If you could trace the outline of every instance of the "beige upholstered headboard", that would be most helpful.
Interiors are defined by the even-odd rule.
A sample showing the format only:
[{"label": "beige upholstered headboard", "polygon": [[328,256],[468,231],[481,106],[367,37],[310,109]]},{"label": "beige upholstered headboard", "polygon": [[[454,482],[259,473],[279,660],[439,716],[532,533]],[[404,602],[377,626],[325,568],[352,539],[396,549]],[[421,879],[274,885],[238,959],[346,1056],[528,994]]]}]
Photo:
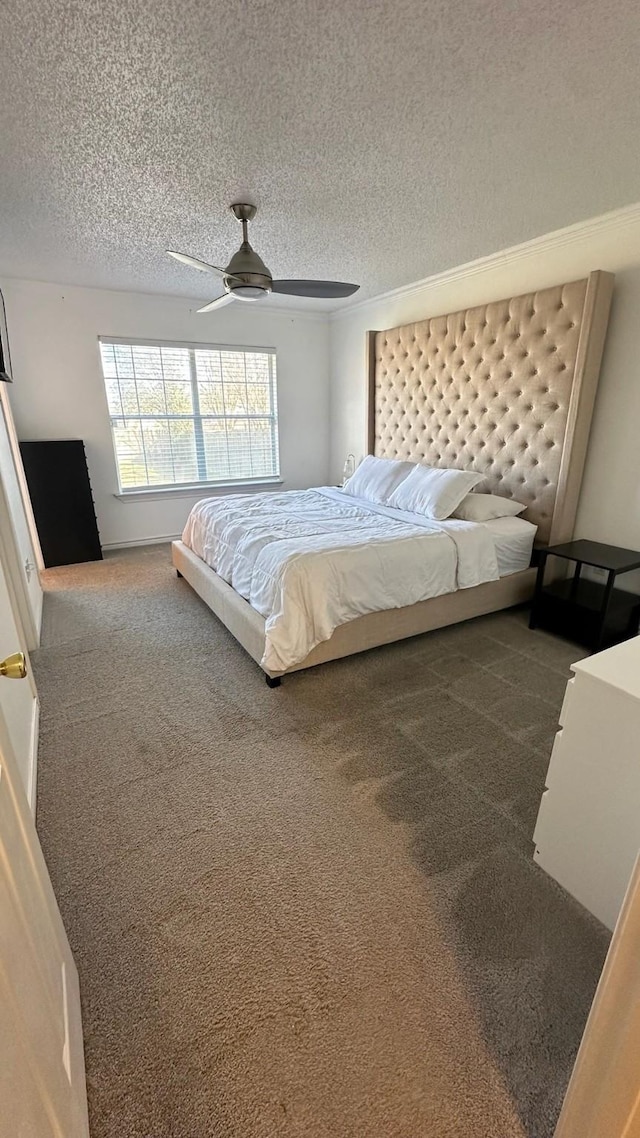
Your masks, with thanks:
[{"label": "beige upholstered headboard", "polygon": [[613,286],[613,274],[594,272],[585,279],[369,335],[369,452],[382,457],[407,459],[433,466],[476,470],[486,477],[478,489],[526,502],[526,517],[538,526],[537,542],[567,541],[572,535]]}]

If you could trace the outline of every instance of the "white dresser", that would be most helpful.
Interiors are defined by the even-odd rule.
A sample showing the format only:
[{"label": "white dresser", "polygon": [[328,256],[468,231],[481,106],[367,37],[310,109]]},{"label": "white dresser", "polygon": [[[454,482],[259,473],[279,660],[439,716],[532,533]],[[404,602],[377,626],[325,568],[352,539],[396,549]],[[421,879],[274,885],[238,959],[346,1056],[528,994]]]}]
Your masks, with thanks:
[{"label": "white dresser", "polygon": [[572,665],[574,677],[569,680],[560,717],[560,727],[555,740],[534,835],[536,862],[609,928],[613,930],[640,846],[640,636]]}]

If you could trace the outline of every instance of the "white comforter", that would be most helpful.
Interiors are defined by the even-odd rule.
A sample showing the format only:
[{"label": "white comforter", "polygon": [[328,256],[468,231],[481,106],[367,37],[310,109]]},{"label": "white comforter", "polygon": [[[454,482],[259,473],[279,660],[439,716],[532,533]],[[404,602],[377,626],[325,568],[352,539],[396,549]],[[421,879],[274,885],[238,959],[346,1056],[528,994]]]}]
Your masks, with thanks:
[{"label": "white comforter", "polygon": [[304,659],[314,646],[330,637],[337,626],[363,614],[400,607],[499,578],[494,542],[482,525],[454,520],[442,522],[373,504],[328,487],[315,490],[219,497],[199,501],[190,513],[182,541],[265,617],[266,644],[261,666],[271,672],[280,672]]}]

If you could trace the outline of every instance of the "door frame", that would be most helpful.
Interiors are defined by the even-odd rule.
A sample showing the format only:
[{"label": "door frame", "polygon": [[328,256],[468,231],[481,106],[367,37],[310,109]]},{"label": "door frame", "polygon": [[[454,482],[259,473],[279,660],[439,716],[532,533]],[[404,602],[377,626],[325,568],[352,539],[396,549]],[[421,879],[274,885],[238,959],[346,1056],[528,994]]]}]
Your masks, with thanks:
[{"label": "door frame", "polygon": [[25,580],[25,572],[41,573],[44,563],[23,466],[16,430],[9,399],[4,384],[0,383],[0,414],[3,415],[26,522],[35,563],[31,566],[23,566],[4,486],[0,478],[0,550],[16,620],[22,632],[24,642],[29,650],[39,647],[41,628],[41,609],[38,618],[34,613]]},{"label": "door frame", "polygon": [[[22,637],[23,642],[30,651],[40,646],[40,628],[37,624],[24,585],[24,571],[17,548],[16,540],[4,487],[0,478],[0,555],[15,619]],[[33,572],[39,572],[34,566]]]},{"label": "door frame", "polygon": [[35,821],[37,800],[37,767],[39,732],[40,702],[29,655],[29,643],[22,618],[22,611],[15,587],[15,575],[11,571],[11,566],[16,560],[16,546],[3,487],[0,479],[0,570],[6,585],[10,605],[17,630],[20,643],[16,644],[16,649],[24,652],[27,672],[25,679],[20,681],[29,685],[34,701],[34,710],[29,751],[26,794],[32,815]]},{"label": "door frame", "polygon": [[[26,794],[32,816],[35,822],[37,806],[37,781],[40,704],[39,697],[27,648],[24,640],[20,645],[16,645],[16,649],[24,652],[27,676],[18,682],[28,684],[34,700],[34,708],[29,749]],[[21,633],[21,626],[13,602],[10,583],[6,573],[4,558],[0,557],[0,571],[5,577],[11,605],[19,634]],[[17,682],[12,680],[5,681],[0,678],[0,682]],[[15,758],[12,749],[11,756]]]}]

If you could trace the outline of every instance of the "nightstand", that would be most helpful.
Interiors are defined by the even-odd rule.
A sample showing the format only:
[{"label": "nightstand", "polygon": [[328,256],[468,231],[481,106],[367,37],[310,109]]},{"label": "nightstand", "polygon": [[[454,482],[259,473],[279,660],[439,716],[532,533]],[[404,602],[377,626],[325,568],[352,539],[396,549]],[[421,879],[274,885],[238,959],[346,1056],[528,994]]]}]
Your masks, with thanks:
[{"label": "nightstand", "polygon": [[[618,575],[640,568],[640,552],[587,540],[579,540],[538,550],[539,560],[535,591],[529,624],[530,629],[539,626],[585,645],[594,652],[637,635],[640,622],[640,596],[614,587]],[[544,578],[547,559],[551,556],[575,562],[573,577],[557,579],[545,586]],[[607,582],[602,583],[580,577],[583,564],[607,571]]]}]

